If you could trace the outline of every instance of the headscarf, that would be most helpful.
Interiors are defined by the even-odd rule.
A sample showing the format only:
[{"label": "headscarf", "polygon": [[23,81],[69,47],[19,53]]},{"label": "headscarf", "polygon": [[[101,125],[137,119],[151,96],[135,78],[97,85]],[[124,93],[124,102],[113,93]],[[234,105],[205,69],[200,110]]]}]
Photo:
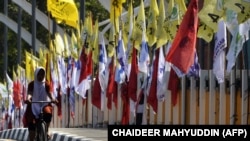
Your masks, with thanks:
[{"label": "headscarf", "polygon": [[[44,79],[42,81],[38,81],[37,78],[38,72],[42,69],[44,70],[45,74],[46,77],[46,73],[44,68],[42,67],[37,67],[36,71],[35,69],[34,84],[33,93],[32,97],[32,101],[47,101],[49,100],[47,92],[45,86],[45,76]],[[33,103],[32,106],[32,111],[36,118],[40,117],[39,116],[39,115],[41,108],[42,108],[46,105],[48,104],[46,103]]]}]

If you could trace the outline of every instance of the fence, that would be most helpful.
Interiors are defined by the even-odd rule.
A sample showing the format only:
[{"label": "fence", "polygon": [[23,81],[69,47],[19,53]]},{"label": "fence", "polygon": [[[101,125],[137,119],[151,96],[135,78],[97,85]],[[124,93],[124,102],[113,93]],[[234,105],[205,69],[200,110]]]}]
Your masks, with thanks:
[{"label": "fence", "polygon": [[[164,102],[158,102],[158,112],[155,114],[150,106],[146,105],[145,107],[142,124],[217,124],[215,125],[224,124],[245,124],[249,125],[250,118],[249,113],[250,106],[249,89],[249,70],[233,70],[230,74],[226,75],[224,83],[218,84],[213,74],[212,70],[201,70],[200,77],[198,79],[186,77],[181,78],[181,84],[179,92],[177,105],[173,106],[171,102],[171,92],[169,91],[166,93]],[[68,99],[67,95],[62,95],[62,117],[57,116],[57,106],[54,107],[54,115],[51,126],[54,127],[105,127],[109,124],[120,124],[122,116],[122,101],[120,97],[120,93],[118,91],[118,107],[111,110],[107,110],[106,105],[103,111],[101,111],[91,104],[91,94],[90,90],[87,99],[84,103],[82,99],[79,95],[75,94],[75,113],[74,118],[70,115]],[[20,122],[20,111],[15,111],[15,115],[14,122]],[[132,111],[130,114],[130,120],[129,124],[135,124],[136,119]],[[7,122],[5,121],[3,128],[7,128]],[[15,126],[22,126],[21,122],[20,124]],[[168,75],[166,75],[167,79],[168,81]]]},{"label": "fence", "polygon": [[[181,79],[181,87],[179,92],[177,105],[173,106],[171,103],[171,93],[168,91],[165,96],[165,101],[161,102],[158,102],[158,112],[155,114],[150,106],[146,106],[144,117],[143,124],[249,124],[250,119],[249,114],[250,105],[249,100],[249,75],[247,70],[233,70],[230,74],[226,75],[226,80],[224,83],[218,84],[213,74],[212,70],[201,70],[200,79],[189,78],[187,77]],[[91,105],[91,97],[88,97],[88,101],[83,105],[82,100],[79,96],[76,96],[75,117],[74,119],[69,115],[67,103],[67,98],[64,94],[63,100],[64,104],[62,105],[63,115],[61,120],[54,115],[53,126],[58,127],[65,127],[69,126],[73,127],[82,126],[104,126],[108,124],[119,124],[121,121],[122,106],[120,97],[118,95],[118,108],[116,109],[109,110],[105,107],[104,112]],[[130,124],[135,124],[135,118],[133,112],[130,115]]]}]

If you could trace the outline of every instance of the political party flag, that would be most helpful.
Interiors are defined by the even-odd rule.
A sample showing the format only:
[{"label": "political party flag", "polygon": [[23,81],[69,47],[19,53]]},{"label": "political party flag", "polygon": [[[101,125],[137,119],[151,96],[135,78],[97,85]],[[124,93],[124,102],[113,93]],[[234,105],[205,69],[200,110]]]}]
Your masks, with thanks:
[{"label": "political party flag", "polygon": [[51,13],[52,17],[54,17],[56,19],[57,23],[62,23],[68,25],[77,29],[78,31],[79,29],[79,17],[78,10],[74,1],[75,0],[47,0],[47,10]]},{"label": "political party flag", "polygon": [[212,29],[215,32],[217,32],[218,28],[218,23],[221,18],[222,17],[224,12],[223,9],[223,4],[220,4],[219,1],[215,0],[206,0],[208,1],[204,1],[203,7],[198,13],[199,19]]},{"label": "political party flag", "polygon": [[125,1],[126,3],[126,0],[110,0],[110,20],[113,25],[114,25],[115,29],[115,33],[118,33],[119,31],[119,18],[121,15],[123,9],[122,5]]},{"label": "political party flag", "polygon": [[157,39],[156,33],[157,29],[157,20],[159,13],[158,4],[157,6],[157,1],[155,0],[151,0],[150,2],[149,15],[147,19],[147,27],[146,34],[148,39],[148,43],[149,47],[151,47],[156,43]]},{"label": "political party flag", "polygon": [[213,64],[213,72],[219,84],[224,82],[224,77],[225,59],[225,50],[227,46],[227,32],[225,23],[222,19],[219,23],[218,28],[218,30],[216,34],[215,35],[215,45],[214,49]]},{"label": "political party flag", "polygon": [[188,7],[186,14],[184,16],[178,31],[170,49],[169,52],[166,57],[166,61],[170,62],[173,65],[181,71],[182,73],[187,74],[190,68],[190,67],[194,62],[194,56],[196,49],[196,39],[198,23],[198,1],[196,0],[191,0]]}]

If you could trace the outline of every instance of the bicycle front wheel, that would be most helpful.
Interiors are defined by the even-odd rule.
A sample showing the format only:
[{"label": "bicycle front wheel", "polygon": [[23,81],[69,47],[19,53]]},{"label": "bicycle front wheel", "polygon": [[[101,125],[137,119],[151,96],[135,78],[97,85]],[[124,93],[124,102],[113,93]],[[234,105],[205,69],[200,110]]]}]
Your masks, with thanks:
[{"label": "bicycle front wheel", "polygon": [[39,126],[38,125],[38,129],[37,132],[38,130],[37,135],[37,141],[47,141],[48,139],[47,138],[46,123],[45,122],[41,122]]}]

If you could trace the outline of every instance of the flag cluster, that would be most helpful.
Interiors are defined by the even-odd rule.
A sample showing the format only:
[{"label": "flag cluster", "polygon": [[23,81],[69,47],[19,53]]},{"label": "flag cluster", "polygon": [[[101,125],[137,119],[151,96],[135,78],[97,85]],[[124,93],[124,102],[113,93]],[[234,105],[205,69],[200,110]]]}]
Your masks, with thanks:
[{"label": "flag cluster", "polygon": [[[54,16],[58,21],[63,21],[73,27],[79,29],[76,33],[72,30],[70,38],[66,33],[62,35],[55,33],[55,39],[51,40],[49,47],[40,51],[38,57],[26,51],[25,58],[25,67],[18,66],[18,75],[13,76],[13,84],[8,77],[8,88],[1,84],[1,92],[3,97],[9,95],[7,92],[12,88],[13,96],[13,104],[17,107],[21,107],[20,101],[25,98],[26,83],[34,79],[34,71],[37,66],[42,66],[46,68],[47,74],[46,78],[50,83],[54,95],[59,99],[61,94],[66,94],[69,98],[71,115],[74,119],[74,112],[75,94],[81,96],[83,103],[91,96],[91,103],[100,110],[118,108],[118,104],[122,105],[122,118],[122,124],[128,124],[131,112],[134,116],[138,112],[144,111],[147,106],[151,106],[155,114],[158,112],[158,102],[165,101],[165,96],[168,90],[171,92],[172,102],[173,107],[178,103],[179,83],[180,78],[185,76],[192,77],[199,77],[200,67],[196,47],[197,38],[201,38],[208,42],[210,42],[214,36],[215,42],[213,62],[213,71],[219,83],[224,82],[224,74],[225,56],[228,62],[226,69],[229,73],[245,41],[249,39],[248,34],[250,27],[249,12],[250,14],[250,2],[240,0],[232,1],[224,1],[210,0],[200,4],[198,0],[191,0],[186,8],[185,0],[170,0],[168,1],[160,0],[158,5],[157,0],[151,0],[148,15],[145,15],[145,6],[143,0],[141,0],[137,15],[133,8],[132,0],[130,1],[127,15],[122,19],[123,10],[122,5],[126,0],[111,0],[110,18],[111,24],[108,36],[99,31],[99,25],[98,20],[93,21],[91,12],[87,12],[83,25],[80,29],[76,12],[72,12],[73,16],[69,22],[63,13],[55,13]],[[61,6],[68,1],[73,8],[74,4],[69,0],[60,0],[56,2],[48,0],[48,10],[52,13],[58,10],[55,5]],[[232,36],[232,40],[226,55],[227,41],[227,30]],[[118,99],[122,99],[120,104]]]}]

